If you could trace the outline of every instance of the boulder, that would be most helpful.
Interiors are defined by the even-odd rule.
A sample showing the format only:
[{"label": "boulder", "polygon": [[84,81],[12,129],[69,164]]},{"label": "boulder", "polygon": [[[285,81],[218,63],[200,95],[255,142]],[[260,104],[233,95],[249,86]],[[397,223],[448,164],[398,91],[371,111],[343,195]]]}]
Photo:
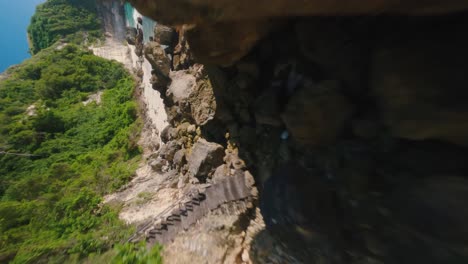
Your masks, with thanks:
[{"label": "boulder", "polygon": [[209,173],[222,164],[223,164],[224,149],[221,145],[214,143],[208,142],[203,139],[199,139],[194,145],[190,154],[187,159],[188,163],[188,170],[191,176],[198,178],[202,182],[207,178]]},{"label": "boulder", "polygon": [[170,141],[175,139],[177,136],[177,129],[176,129],[169,125],[170,126],[166,126],[161,133],[160,138],[161,136],[161,141],[164,143],[166,143]]},{"label": "boulder", "polygon": [[214,173],[213,174],[212,179],[214,183],[220,182],[221,181],[230,175],[230,169],[224,164],[223,164],[216,168],[216,169]]},{"label": "boulder", "polygon": [[169,78],[170,68],[171,63],[164,50],[158,43],[154,42],[150,42],[144,46],[144,53],[145,57],[151,65],[153,70],[152,75],[153,73],[152,80],[153,86],[156,90],[161,91],[161,90],[165,91],[172,80]]},{"label": "boulder", "polygon": [[196,85],[196,80],[195,76],[186,71],[179,71],[171,73],[171,77],[172,81],[167,91],[166,96],[172,99],[170,100],[176,104],[188,101]]},{"label": "boulder", "polygon": [[169,166],[169,162],[166,160],[159,157],[156,158],[156,159],[149,161],[148,165],[149,164],[153,171],[160,173],[162,173],[168,171]]},{"label": "boulder", "polygon": [[186,163],[185,152],[187,150],[183,149],[179,149],[175,154],[173,160],[173,164],[178,168],[180,168]]},{"label": "boulder", "polygon": [[210,80],[204,78],[198,79],[191,73],[187,71],[179,71],[171,73],[172,82],[167,91],[167,97],[178,106],[178,111],[185,118],[189,120],[193,120],[196,125],[205,125],[208,121],[212,120],[216,112],[216,102]]},{"label": "boulder", "polygon": [[172,162],[174,158],[176,152],[181,149],[181,146],[176,142],[178,141],[171,141],[161,146],[161,147],[159,151],[159,157],[161,157],[161,158],[169,161]]},{"label": "boulder", "polygon": [[129,45],[135,45],[136,41],[137,34],[137,30],[136,28],[128,27],[126,29],[126,40]]},{"label": "boulder", "polygon": [[173,47],[177,44],[177,33],[173,28],[166,26],[163,25],[159,23],[154,27],[154,37],[155,41],[162,45]]},{"label": "boulder", "polygon": [[468,145],[468,91],[465,87],[468,82],[468,48],[468,38],[464,33],[467,24],[453,19],[440,18],[427,21],[421,19],[403,25],[393,24],[394,29],[379,42],[373,56],[371,68],[372,72],[371,85],[372,92],[382,113],[385,125],[389,128],[393,136],[413,140],[420,140],[435,139],[462,145]]},{"label": "boulder", "polygon": [[351,116],[353,112],[353,107],[343,95],[338,90],[339,84],[334,81],[326,81],[310,87],[304,87],[293,94],[286,107],[285,111],[281,116],[284,123],[295,141],[300,144],[308,146],[315,145],[326,145],[334,142],[342,131],[346,122]]},{"label": "boulder", "polygon": [[[178,165],[175,161],[175,157],[177,152],[181,149],[181,146],[176,142],[178,141],[171,141],[166,144],[162,145],[160,149],[157,153],[153,154],[150,161],[149,160],[149,164],[153,170],[159,173],[161,173],[169,171],[173,164]],[[156,158],[153,157],[156,156]],[[177,161],[180,162],[180,160]]]},{"label": "boulder", "polygon": [[192,53],[196,61],[205,64],[216,64],[224,66],[229,66],[248,54],[258,41],[269,33],[276,24],[269,21],[264,21],[251,20],[247,21],[238,21],[222,22],[211,24],[205,24],[198,26],[186,31],[186,36]]},{"label": "boulder", "polygon": [[191,134],[195,134],[196,132],[196,126],[192,124],[190,125],[189,125],[187,129],[187,133]]},{"label": "boulder", "polygon": [[191,108],[191,116],[195,122],[196,125],[200,126],[204,125],[208,122],[214,118],[216,111],[216,105],[217,107],[215,96],[214,98],[213,88],[209,79],[200,79],[197,83],[189,100]]}]

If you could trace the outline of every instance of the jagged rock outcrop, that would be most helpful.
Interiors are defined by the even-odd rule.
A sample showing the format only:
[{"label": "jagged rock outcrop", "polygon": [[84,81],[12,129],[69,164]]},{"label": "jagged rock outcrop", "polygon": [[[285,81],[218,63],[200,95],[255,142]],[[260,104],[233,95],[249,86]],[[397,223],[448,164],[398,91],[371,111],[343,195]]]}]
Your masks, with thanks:
[{"label": "jagged rock outcrop", "polygon": [[136,40],[138,32],[136,28],[127,27],[126,30],[126,40],[129,45],[134,45],[136,44]]},{"label": "jagged rock outcrop", "polygon": [[[202,66],[193,63],[183,71],[170,72],[172,83],[164,96],[172,127],[167,132],[167,141],[177,140],[182,147],[173,158],[179,174],[178,189],[189,188],[205,181],[219,182],[226,177],[247,170],[251,171],[260,190],[259,194],[261,213],[245,216],[250,221],[239,230],[262,229],[244,236],[237,236],[231,231],[228,236],[245,239],[240,250],[233,250],[238,259],[259,263],[463,263],[468,261],[466,231],[463,225],[466,181],[468,177],[466,125],[468,114],[464,105],[466,93],[463,89],[468,82],[465,72],[468,66],[467,37],[462,33],[468,22],[465,13],[434,17],[403,17],[375,16],[376,12],[390,14],[436,14],[465,10],[466,4],[460,1],[406,3],[399,1],[363,1],[353,3],[306,1],[261,1],[255,4],[245,1],[142,1],[134,0],[142,12],[168,24],[189,23],[184,33],[197,61],[213,63]],[[212,160],[201,145],[209,141],[216,145],[217,160],[202,168],[205,160]],[[317,14],[370,14],[370,16],[340,17],[312,17]]]},{"label": "jagged rock outcrop", "polygon": [[336,0],[327,2],[316,0],[305,1],[297,0],[261,0],[254,3],[247,0],[232,1],[228,0],[186,0],[174,2],[169,0],[130,0],[131,3],[140,10],[145,15],[168,24],[175,23],[184,23],[188,24],[202,22],[248,20],[256,20],[264,18],[281,17],[333,15],[392,14],[441,14],[450,12],[467,10],[468,6],[466,2],[458,0],[450,0],[442,2],[430,0],[425,0],[414,2],[402,2],[398,0],[382,0],[378,1],[368,0],[353,0],[345,3]]},{"label": "jagged rock outcrop", "polygon": [[159,43],[159,44],[168,46],[173,47],[177,44],[178,40],[177,33],[173,28],[159,24],[157,24],[154,28],[154,40]]},{"label": "jagged rock outcrop", "polygon": [[158,172],[167,172],[170,168],[170,167],[173,163],[174,158],[176,154],[181,148],[177,141],[170,141],[163,145],[162,146],[159,150],[159,151],[155,153],[156,158],[149,163],[150,165],[153,169],[154,170]]},{"label": "jagged rock outcrop", "polygon": [[172,122],[177,122],[181,120],[187,120],[192,121],[197,125],[204,125],[211,120],[212,120],[216,112],[216,102],[210,80],[207,77],[203,72],[203,68],[196,64],[193,68],[183,71],[178,71],[171,73],[172,82],[167,91],[166,98],[167,101],[174,105],[169,113],[173,115]]},{"label": "jagged rock outcrop", "polygon": [[169,78],[170,66],[170,61],[165,52],[163,48],[156,42],[151,42],[144,45],[144,52],[145,58],[149,61],[153,68],[152,81],[154,89],[158,91],[162,94],[165,94],[168,86],[172,80]]},{"label": "jagged rock outcrop", "polygon": [[187,32],[191,47],[198,61],[202,63],[213,63],[225,65],[229,65],[246,55],[259,39],[263,38],[274,26],[272,20],[283,17],[337,15],[348,15],[405,14],[421,15],[434,14],[442,14],[450,12],[468,10],[468,4],[460,0],[452,0],[441,3],[433,0],[426,0],[415,3],[408,3],[397,0],[367,1],[355,0],[345,4],[340,1],[325,2],[317,0],[304,1],[296,0],[292,1],[278,0],[271,1],[263,0],[255,3],[245,0],[233,2],[229,0],[218,1],[214,0],[206,0],[200,1],[188,0],[175,2],[167,0],[132,0],[131,3],[141,10],[142,14],[169,25],[191,24],[196,26],[191,30]]},{"label": "jagged rock outcrop", "polygon": [[220,145],[215,143],[210,143],[203,139],[199,139],[194,145],[188,158],[188,170],[191,175],[192,176],[197,178],[201,181],[205,181],[208,176],[212,171],[223,163],[224,152],[224,148]]}]

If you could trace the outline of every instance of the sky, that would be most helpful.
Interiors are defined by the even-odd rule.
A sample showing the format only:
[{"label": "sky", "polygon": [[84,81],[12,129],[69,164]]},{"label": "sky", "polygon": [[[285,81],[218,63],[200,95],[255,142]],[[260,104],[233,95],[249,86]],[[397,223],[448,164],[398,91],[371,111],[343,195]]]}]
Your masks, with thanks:
[{"label": "sky", "polygon": [[40,3],[44,2],[46,0],[0,0],[0,35],[1,33],[0,42],[0,72],[3,72],[7,68],[12,65],[20,63],[30,56],[28,52],[27,31],[31,16],[33,15],[36,6]]}]

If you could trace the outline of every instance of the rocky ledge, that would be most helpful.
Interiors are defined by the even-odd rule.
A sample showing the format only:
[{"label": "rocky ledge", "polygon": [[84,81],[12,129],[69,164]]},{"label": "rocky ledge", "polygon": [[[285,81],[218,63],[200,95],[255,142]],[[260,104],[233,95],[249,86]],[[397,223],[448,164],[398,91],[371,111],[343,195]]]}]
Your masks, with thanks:
[{"label": "rocky ledge", "polygon": [[[467,263],[468,233],[466,226],[468,191],[468,113],[465,86],[468,82],[468,37],[464,33],[468,22],[463,1],[404,3],[400,1],[360,1],[356,4],[318,1],[261,1],[254,5],[246,1],[198,1],[132,0],[142,13],[169,25],[177,25],[172,32],[178,35],[178,41],[169,50],[165,48],[168,39],[160,37],[145,46],[142,53],[153,66],[153,88],[161,92],[170,125],[160,133],[162,142],[159,150],[149,157],[149,162],[163,184],[154,188],[171,189],[176,196],[241,172],[255,188],[244,210],[222,210],[224,205],[205,216],[200,222],[165,245],[166,262],[187,263],[191,260],[214,263]],[[169,31],[159,29],[156,35]]]}]

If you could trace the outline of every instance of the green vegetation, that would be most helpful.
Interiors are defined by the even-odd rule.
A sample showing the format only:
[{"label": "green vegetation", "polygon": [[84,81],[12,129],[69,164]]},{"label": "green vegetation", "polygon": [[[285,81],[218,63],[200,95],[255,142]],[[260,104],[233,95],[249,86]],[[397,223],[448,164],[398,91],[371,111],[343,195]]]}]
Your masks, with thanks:
[{"label": "green vegetation", "polygon": [[[0,262],[25,263],[71,263],[107,251],[116,243],[129,236],[131,230],[118,220],[117,211],[101,203],[103,195],[117,189],[130,179],[136,170],[140,157],[140,152],[137,142],[140,126],[137,116],[137,106],[132,97],[134,85],[133,80],[119,64],[96,57],[90,52],[75,45],[70,44],[59,50],[56,45],[42,51],[21,65],[9,70],[7,79],[0,81]],[[99,104],[94,101],[84,106],[83,101],[102,90],[102,100]]]},{"label": "green vegetation", "polygon": [[47,2],[38,6],[36,12],[32,18],[28,31],[30,39],[31,52],[35,54],[41,50],[50,46],[63,37],[66,42],[80,44],[85,40],[91,41],[102,36],[101,29],[99,18],[98,19],[94,0],[48,0]]},{"label": "green vegetation", "polygon": [[146,244],[143,242],[136,244],[129,244],[117,245],[115,248],[116,254],[110,263],[115,264],[162,264],[162,259],[160,255],[162,248],[159,246],[154,246],[149,252],[146,248]]}]

